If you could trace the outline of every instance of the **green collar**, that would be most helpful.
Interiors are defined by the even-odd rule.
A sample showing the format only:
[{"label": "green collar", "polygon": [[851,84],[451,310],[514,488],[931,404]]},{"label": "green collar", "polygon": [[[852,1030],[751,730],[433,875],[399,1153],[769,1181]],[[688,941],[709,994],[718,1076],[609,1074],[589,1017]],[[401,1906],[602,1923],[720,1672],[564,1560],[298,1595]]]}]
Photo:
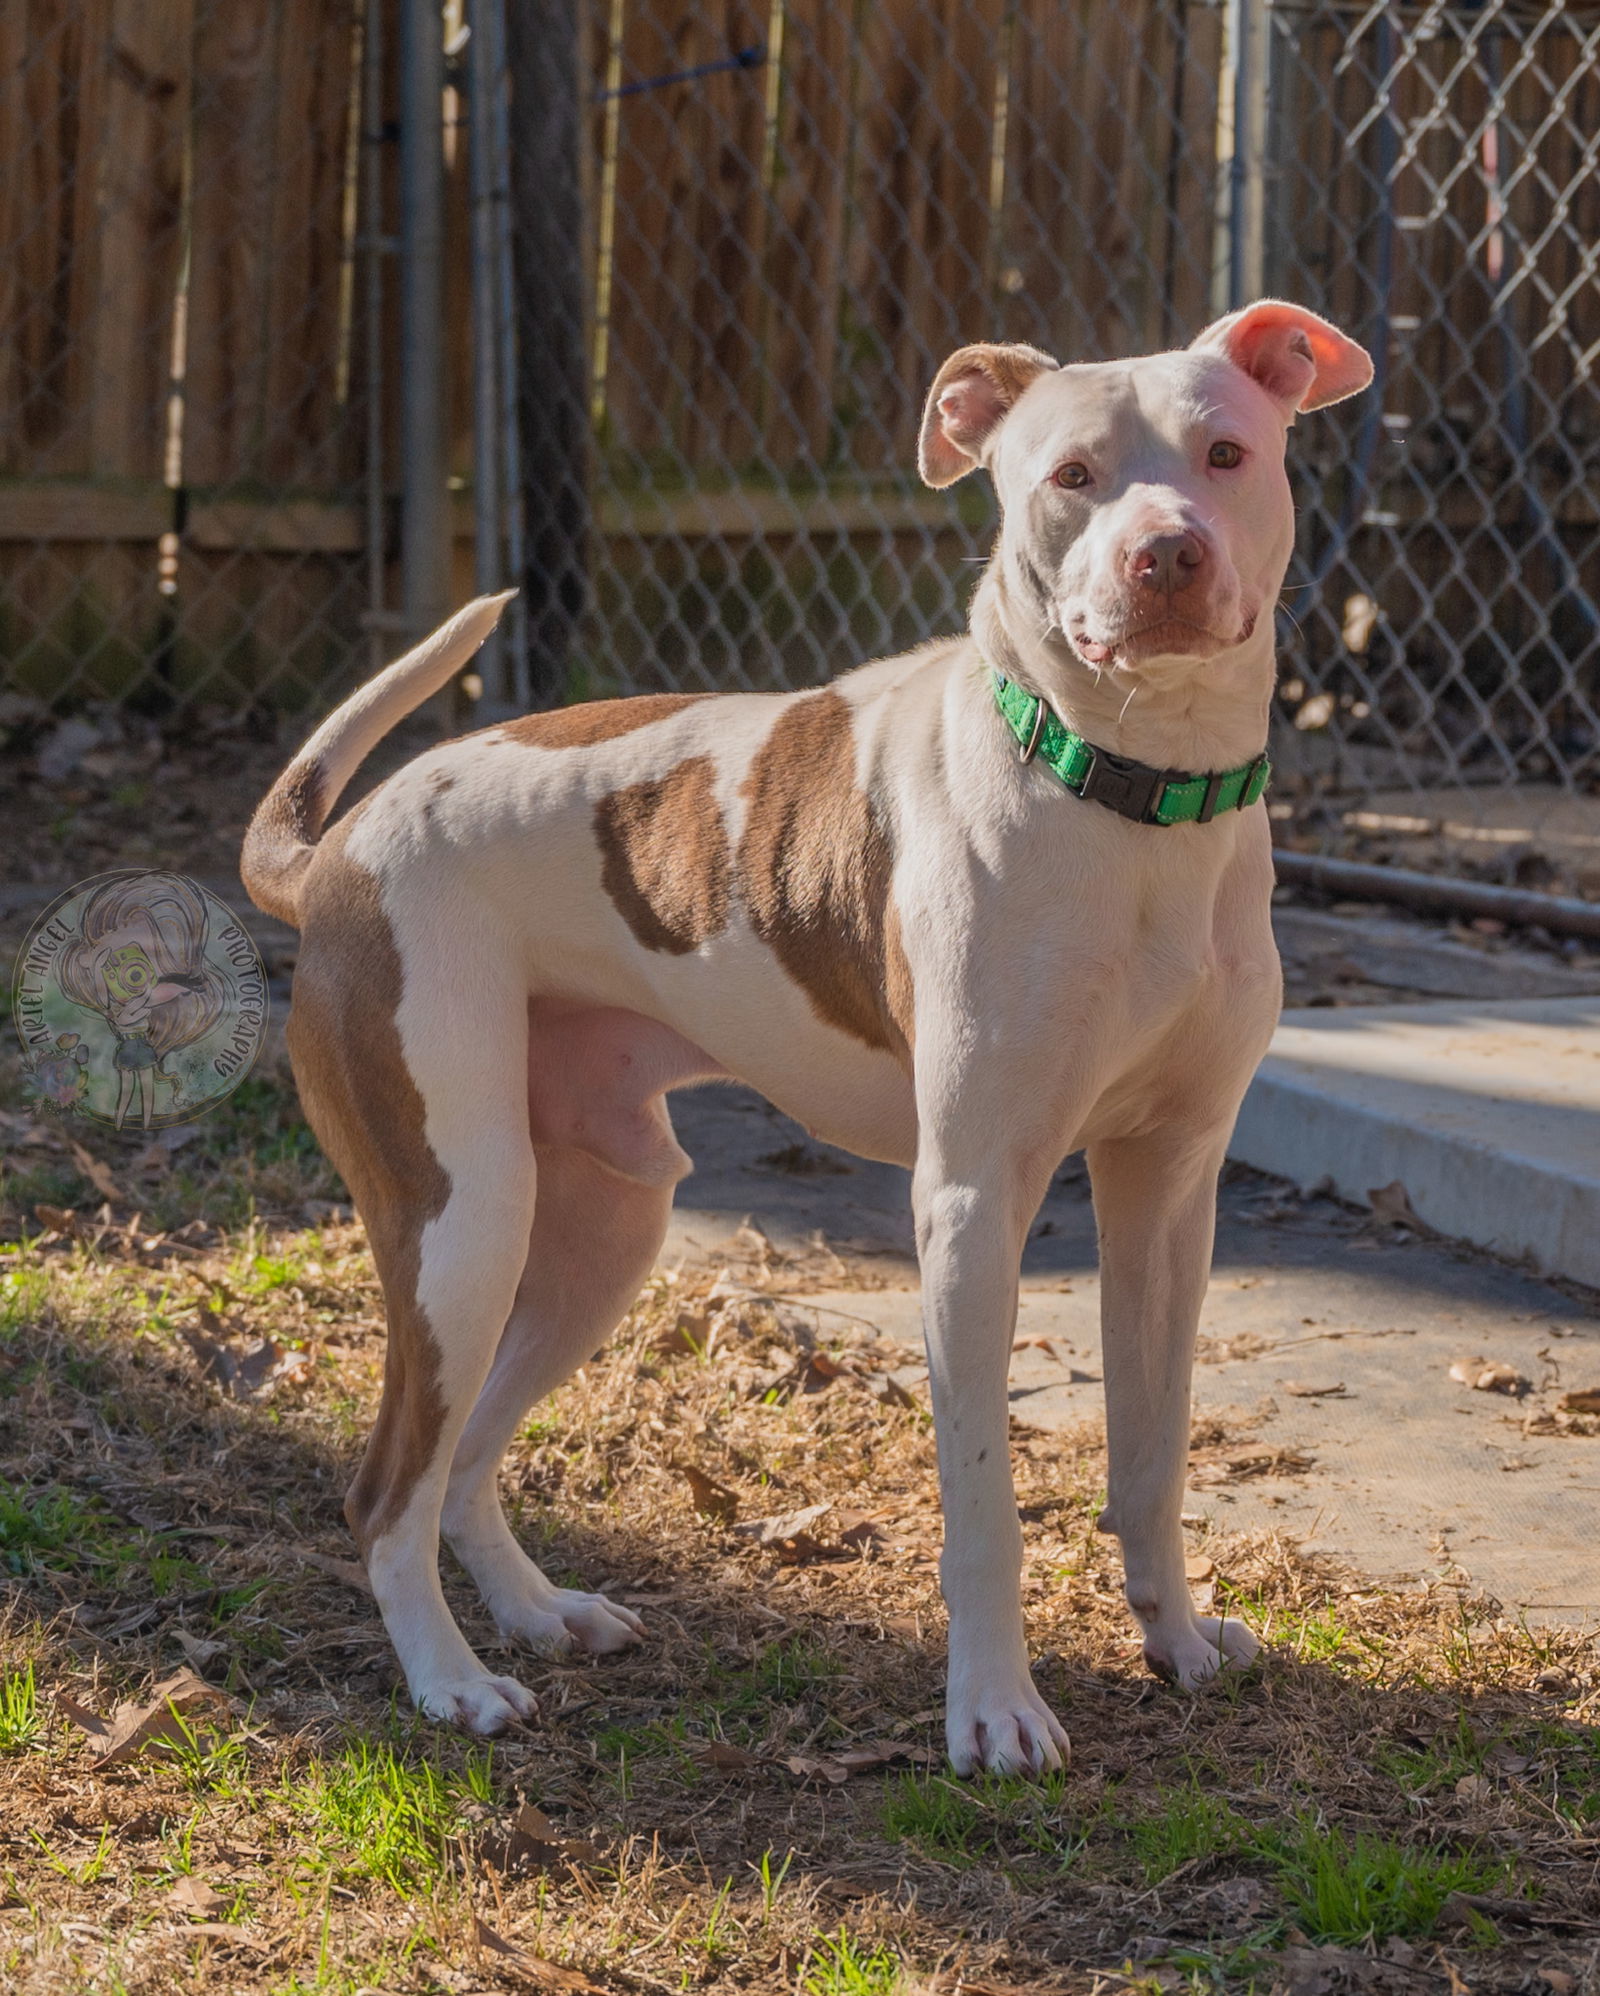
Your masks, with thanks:
[{"label": "green collar", "polygon": [[1245,765],[1215,773],[1192,773],[1158,769],[1097,748],[1062,724],[1044,700],[996,672],[991,672],[995,702],[1021,746],[1022,762],[1037,759],[1050,767],[1070,791],[1138,823],[1163,826],[1192,822],[1204,824],[1220,813],[1254,805],[1266,790],[1272,769],[1265,751]]}]

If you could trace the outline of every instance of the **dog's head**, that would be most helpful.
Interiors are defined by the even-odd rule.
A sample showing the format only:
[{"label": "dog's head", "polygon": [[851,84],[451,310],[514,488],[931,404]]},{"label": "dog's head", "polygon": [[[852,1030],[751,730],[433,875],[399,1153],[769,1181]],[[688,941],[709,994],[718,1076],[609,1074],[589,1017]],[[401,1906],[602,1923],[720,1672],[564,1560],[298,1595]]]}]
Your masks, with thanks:
[{"label": "dog's head", "polygon": [[1292,551],[1293,517],[1284,461],[1286,432],[1295,415],[1354,395],[1373,378],[1370,356],[1325,320],[1292,304],[1265,300],[1214,323],[1186,350],[1115,363],[1062,366],[1031,346],[978,345],[961,348],[941,368],[926,403],[918,462],[926,483],[943,488],[981,465],[990,471],[1004,514],[999,550],[1011,598],[1038,616],[1038,637],[1054,635],[1090,667],[1164,677],[1243,644],[1271,613]]}]

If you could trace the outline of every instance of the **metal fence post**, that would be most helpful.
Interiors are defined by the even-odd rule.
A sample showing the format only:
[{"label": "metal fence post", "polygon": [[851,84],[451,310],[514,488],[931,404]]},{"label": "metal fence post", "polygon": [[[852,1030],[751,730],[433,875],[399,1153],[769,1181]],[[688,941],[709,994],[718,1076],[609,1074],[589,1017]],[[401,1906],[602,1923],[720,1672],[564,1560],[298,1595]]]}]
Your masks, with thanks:
[{"label": "metal fence post", "polygon": [[559,701],[567,687],[573,644],[587,604],[590,512],[590,437],[587,404],[582,194],[579,165],[586,107],[580,88],[578,0],[518,0],[507,12],[513,262],[519,368],[517,401],[526,554],[521,583],[525,592],[529,694],[535,707]]},{"label": "metal fence post", "polygon": [[[496,261],[499,231],[496,204],[500,193],[495,150],[495,99],[504,83],[493,16],[498,0],[473,0],[468,47],[469,68],[471,248],[473,341],[473,491],[476,588],[482,595],[500,590],[505,578],[502,520],[503,473],[500,426],[501,409],[498,295]],[[481,648],[478,667],[489,700],[511,711],[515,705],[507,676],[504,638],[497,628]]]},{"label": "metal fence post", "polygon": [[444,75],[441,14],[438,0],[399,0],[400,112],[401,353],[400,357],[403,608],[409,636],[418,638],[443,617],[450,593],[451,542],[444,431],[443,212],[442,96]]},{"label": "metal fence post", "polygon": [[1270,75],[1270,0],[1226,0],[1222,61],[1217,114],[1217,204],[1213,272],[1213,309],[1218,315],[1238,309],[1262,294],[1265,238],[1264,172]]}]

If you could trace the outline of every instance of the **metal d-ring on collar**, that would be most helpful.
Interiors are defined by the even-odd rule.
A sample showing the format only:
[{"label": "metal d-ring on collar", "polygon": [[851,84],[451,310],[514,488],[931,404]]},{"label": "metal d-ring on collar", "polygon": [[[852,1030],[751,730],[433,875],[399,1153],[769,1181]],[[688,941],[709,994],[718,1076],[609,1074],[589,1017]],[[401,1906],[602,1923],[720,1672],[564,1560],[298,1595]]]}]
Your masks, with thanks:
[{"label": "metal d-ring on collar", "polygon": [[1043,698],[1038,698],[1031,729],[1026,741],[1019,745],[1019,761],[1025,765],[1032,761],[1040,745],[1049,711],[1048,704]]}]

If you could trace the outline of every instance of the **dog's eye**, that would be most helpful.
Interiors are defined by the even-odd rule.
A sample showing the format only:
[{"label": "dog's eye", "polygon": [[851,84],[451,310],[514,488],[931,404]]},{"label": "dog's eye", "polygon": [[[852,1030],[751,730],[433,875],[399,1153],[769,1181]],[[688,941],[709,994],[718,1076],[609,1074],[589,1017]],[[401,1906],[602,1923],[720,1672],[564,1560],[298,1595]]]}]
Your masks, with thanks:
[{"label": "dog's eye", "polygon": [[1090,483],[1090,475],[1086,466],[1080,461],[1070,461],[1057,468],[1053,476],[1054,482],[1064,489],[1073,490],[1082,489]]},{"label": "dog's eye", "polygon": [[1236,469],[1242,462],[1244,457],[1243,448],[1233,441],[1219,440],[1211,445],[1208,455],[1208,462],[1211,467],[1224,470]]}]

